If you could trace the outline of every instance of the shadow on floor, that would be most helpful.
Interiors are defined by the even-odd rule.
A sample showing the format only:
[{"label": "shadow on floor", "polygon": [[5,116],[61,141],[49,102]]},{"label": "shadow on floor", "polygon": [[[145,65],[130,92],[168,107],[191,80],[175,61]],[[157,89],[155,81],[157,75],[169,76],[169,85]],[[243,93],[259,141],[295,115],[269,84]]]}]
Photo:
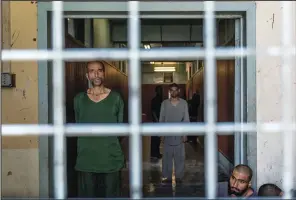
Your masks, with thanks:
[{"label": "shadow on floor", "polygon": [[[161,160],[155,163],[154,162],[148,163],[143,164],[143,196],[146,197],[204,197],[205,193],[204,180],[204,154],[203,149],[198,145],[188,143],[187,142],[185,146],[186,152],[185,173],[182,184],[176,186],[173,175],[173,184],[161,184],[162,175],[161,174]],[[129,197],[129,173],[127,168],[122,171],[122,197]],[[218,178],[219,182],[227,180],[227,177],[220,168],[218,171]]]}]

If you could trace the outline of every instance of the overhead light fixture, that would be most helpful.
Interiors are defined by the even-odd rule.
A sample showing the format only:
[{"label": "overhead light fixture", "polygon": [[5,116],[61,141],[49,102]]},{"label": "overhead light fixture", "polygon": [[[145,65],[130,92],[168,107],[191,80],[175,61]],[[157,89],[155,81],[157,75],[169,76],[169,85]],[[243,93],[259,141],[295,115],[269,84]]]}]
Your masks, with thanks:
[{"label": "overhead light fixture", "polygon": [[154,62],[154,64],[159,65],[164,65],[162,66],[167,65],[175,65],[179,63],[177,62]]},{"label": "overhead light fixture", "polygon": [[154,67],[154,72],[175,72],[175,67]]},{"label": "overhead light fixture", "polygon": [[150,64],[156,64],[154,62],[150,62]]},{"label": "overhead light fixture", "polygon": [[146,49],[150,49],[150,45],[144,45],[145,50]]}]

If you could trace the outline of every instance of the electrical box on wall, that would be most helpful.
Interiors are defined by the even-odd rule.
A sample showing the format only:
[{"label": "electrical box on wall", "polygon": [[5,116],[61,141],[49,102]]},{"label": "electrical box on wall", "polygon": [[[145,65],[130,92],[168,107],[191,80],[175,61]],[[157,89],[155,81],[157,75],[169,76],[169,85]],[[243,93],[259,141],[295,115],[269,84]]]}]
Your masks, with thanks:
[{"label": "electrical box on wall", "polygon": [[1,73],[1,87],[3,87],[10,88],[15,87],[15,74],[7,73]]}]

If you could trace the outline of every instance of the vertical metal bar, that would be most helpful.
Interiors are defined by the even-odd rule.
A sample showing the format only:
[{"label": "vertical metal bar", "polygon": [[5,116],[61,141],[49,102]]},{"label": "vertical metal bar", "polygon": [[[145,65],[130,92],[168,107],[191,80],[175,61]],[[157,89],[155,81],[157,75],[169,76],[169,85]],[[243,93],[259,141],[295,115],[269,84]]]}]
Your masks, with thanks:
[{"label": "vertical metal bar", "polygon": [[284,164],[283,169],[283,179],[284,199],[292,199],[293,179],[293,149],[294,141],[293,132],[291,131],[292,123],[292,112],[294,112],[294,108],[292,100],[292,85],[293,85],[291,76],[293,72],[292,71],[293,63],[292,59],[293,59],[291,52],[286,48],[291,48],[294,42],[293,37],[295,37],[293,28],[295,28],[294,23],[292,12],[293,6],[293,1],[283,1],[282,4],[283,8],[282,15],[282,33],[281,38],[283,51],[285,52],[282,57],[282,61],[283,65],[281,69],[282,81],[282,90],[283,94],[282,105],[282,128],[284,136],[283,145],[284,150],[283,155]]},{"label": "vertical metal bar", "polygon": [[53,105],[54,121],[53,119],[54,125],[54,197],[58,199],[66,199],[66,180],[65,165],[66,167],[65,158],[65,145],[64,122],[64,91],[64,63],[60,56],[61,56],[64,44],[64,36],[63,7],[63,1],[53,1],[53,21],[52,33],[53,41],[52,45],[55,52],[55,58],[53,61],[53,99],[54,107]]},{"label": "vertical metal bar", "polygon": [[241,91],[240,98],[241,102],[240,103],[240,120],[241,124],[240,141],[240,161],[242,164],[246,164],[246,136],[244,132],[242,131],[243,129],[243,123],[245,120],[245,88],[245,78],[244,80],[245,72],[245,64],[243,56],[244,36],[244,22],[243,18],[240,18],[240,41],[241,53],[242,51],[240,58],[240,74],[241,79],[240,82],[240,93]]},{"label": "vertical metal bar", "polygon": [[215,130],[216,120],[216,83],[217,76],[216,73],[216,61],[214,53],[216,41],[216,33],[215,22],[214,9],[215,1],[205,1],[205,27],[204,32],[206,53],[205,60],[205,76],[206,80],[205,84],[206,98],[206,121],[207,125],[206,142],[206,157],[205,155],[206,163],[205,167],[206,171],[206,197],[213,200],[216,196],[217,180],[217,153],[218,155],[217,146],[217,139]]},{"label": "vertical metal bar", "polygon": [[128,30],[129,54],[129,87],[129,121],[131,124],[131,132],[130,147],[129,151],[131,160],[130,176],[131,184],[130,191],[133,199],[138,199],[142,198],[142,146],[140,130],[141,116],[141,72],[139,56],[140,38],[140,26],[139,13],[138,9],[139,3],[138,1],[129,1],[129,11]]},{"label": "vertical metal bar", "polygon": [[[241,121],[241,88],[241,61],[240,57],[236,57],[235,60],[235,80],[234,109],[234,114],[235,122],[240,123]],[[235,164],[236,165],[241,163],[241,132],[235,132],[234,139],[235,144],[234,148]],[[240,19],[235,19],[235,48],[239,48],[241,43],[240,42],[241,38],[240,37]]]},{"label": "vertical metal bar", "polygon": [[3,24],[2,23],[2,0],[0,0],[0,63],[1,61],[0,66],[1,66],[0,71],[1,72],[0,81],[1,85],[0,83],[0,125],[1,123],[0,132],[0,173],[0,199],[2,196],[2,79],[2,68],[3,64],[2,59],[2,45],[3,43],[2,30],[3,32],[2,28]]}]

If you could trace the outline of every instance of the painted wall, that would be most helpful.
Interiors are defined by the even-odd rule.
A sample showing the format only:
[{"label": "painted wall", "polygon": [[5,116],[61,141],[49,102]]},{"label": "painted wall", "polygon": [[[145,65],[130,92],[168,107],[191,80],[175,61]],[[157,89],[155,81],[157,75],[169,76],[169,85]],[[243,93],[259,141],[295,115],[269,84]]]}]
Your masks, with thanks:
[{"label": "painted wall", "polygon": [[[257,64],[256,80],[257,86],[257,122],[279,122],[281,119],[282,103],[282,98],[283,94],[281,88],[281,72],[282,62],[280,57],[275,57],[257,56],[256,60]],[[278,184],[281,188],[282,186],[283,157],[283,147],[284,149],[283,140],[284,137],[282,133],[270,133],[258,132],[257,137],[257,148],[254,144],[253,151],[249,153],[251,157],[257,152],[257,181],[259,187],[262,183],[271,182]],[[269,2],[257,1],[257,10],[256,37],[257,49],[266,49],[270,46],[279,46],[281,43],[282,16],[283,12],[282,6],[280,1],[267,1]],[[291,67],[292,73],[292,80],[290,84],[292,84],[292,88],[291,92],[293,96],[292,102],[295,102],[295,84],[296,80],[295,75],[295,64]],[[291,26],[291,28],[294,32],[293,34],[295,39],[295,2],[291,2],[293,3],[292,7],[294,8],[293,24],[288,24],[285,26]],[[295,108],[293,104],[291,107],[293,114],[292,118],[295,124]],[[295,166],[294,168],[294,187],[295,185]],[[291,45],[295,45],[295,40]],[[294,150],[294,160],[296,155]],[[295,144],[295,140],[293,140],[293,145]]]},{"label": "painted wall", "polygon": [[[233,122],[234,118],[234,60],[218,60],[217,63],[217,122]],[[201,96],[201,104],[198,111],[198,121],[204,121],[204,107],[206,103],[204,101],[205,93],[204,88],[205,82],[204,73],[204,69],[202,69],[195,74],[187,84],[186,88],[187,95],[192,95],[195,91],[199,91]],[[233,162],[234,156],[234,140],[233,136],[218,136],[218,149],[229,161]]]},{"label": "painted wall", "polygon": [[[39,193],[39,170],[38,147],[38,138],[34,136],[26,136],[22,137],[2,137],[2,196],[7,197],[38,197]],[[2,89],[2,119],[4,124],[33,124],[38,123],[38,81],[37,73],[38,71],[36,62],[11,62],[11,72],[16,74],[16,87],[12,89]],[[14,1],[10,1],[10,17],[11,29],[10,33],[11,37],[12,49],[37,49],[37,44],[36,40],[37,34],[37,5],[28,1],[18,2]]]}]

